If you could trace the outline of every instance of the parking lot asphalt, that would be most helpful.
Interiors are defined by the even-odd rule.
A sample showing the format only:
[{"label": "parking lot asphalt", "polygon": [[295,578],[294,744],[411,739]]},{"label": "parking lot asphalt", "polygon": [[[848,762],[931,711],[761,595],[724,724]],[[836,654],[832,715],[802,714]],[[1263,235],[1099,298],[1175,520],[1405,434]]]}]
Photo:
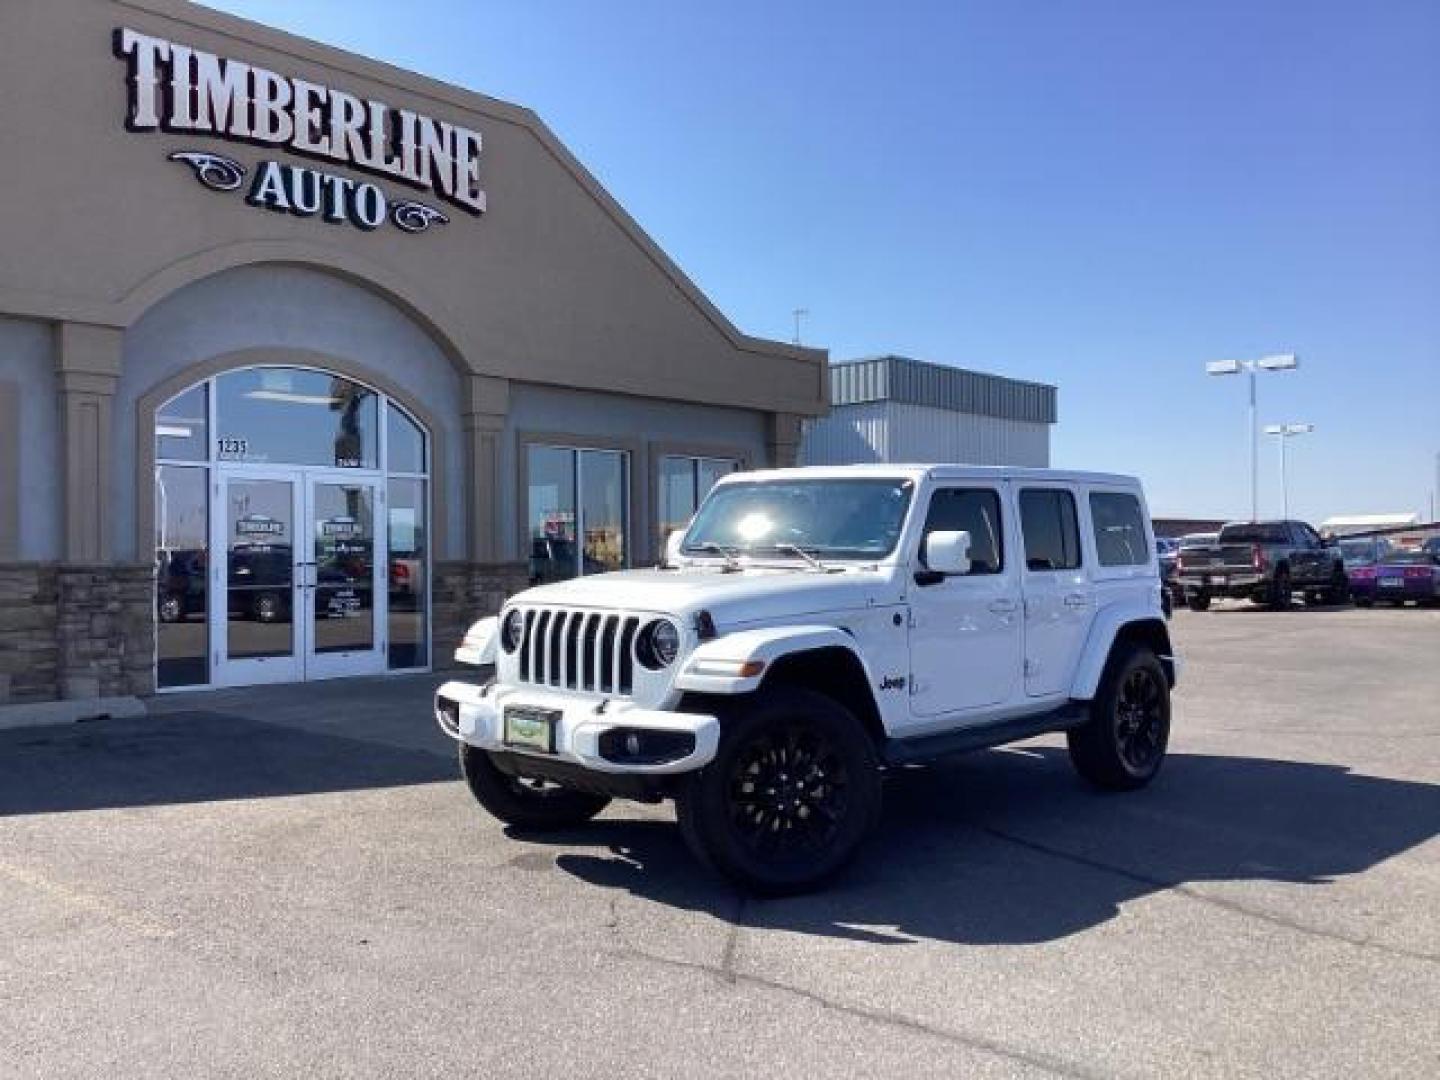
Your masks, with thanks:
[{"label": "parking lot asphalt", "polygon": [[1101,796],[1080,785],[1055,738],[965,757],[891,779],[882,827],[855,869],[822,894],[773,902],[744,899],[690,861],[666,807],[615,804],[592,826],[543,841],[513,837],[472,803],[427,709],[432,676],[162,697],[149,718],[0,732],[0,1077],[513,1076],[1435,1076],[1440,1062],[1440,610],[1260,610],[1229,603],[1175,617],[1171,630],[1187,663],[1176,701],[1170,760],[1149,790]]}]

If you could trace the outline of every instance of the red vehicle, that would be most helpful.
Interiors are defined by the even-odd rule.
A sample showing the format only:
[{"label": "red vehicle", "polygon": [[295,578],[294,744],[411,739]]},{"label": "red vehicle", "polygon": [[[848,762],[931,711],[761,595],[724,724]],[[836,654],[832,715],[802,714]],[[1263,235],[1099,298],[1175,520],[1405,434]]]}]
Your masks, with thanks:
[{"label": "red vehicle", "polygon": [[1440,603],[1440,553],[1423,551],[1390,552],[1373,565],[1354,565],[1348,570],[1352,595],[1356,604],[1362,606],[1385,603],[1403,604],[1408,600],[1424,605]]}]

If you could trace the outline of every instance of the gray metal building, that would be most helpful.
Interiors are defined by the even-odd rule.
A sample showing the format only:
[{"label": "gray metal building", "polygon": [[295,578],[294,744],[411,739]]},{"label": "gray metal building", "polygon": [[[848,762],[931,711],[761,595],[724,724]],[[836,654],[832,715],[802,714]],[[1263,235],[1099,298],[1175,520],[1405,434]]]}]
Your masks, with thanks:
[{"label": "gray metal building", "polygon": [[1057,421],[1057,392],[1055,387],[890,355],[835,363],[830,367],[831,414],[805,423],[799,459],[804,464],[839,464],[873,462],[952,462],[1043,467],[1048,465],[1050,428]]}]

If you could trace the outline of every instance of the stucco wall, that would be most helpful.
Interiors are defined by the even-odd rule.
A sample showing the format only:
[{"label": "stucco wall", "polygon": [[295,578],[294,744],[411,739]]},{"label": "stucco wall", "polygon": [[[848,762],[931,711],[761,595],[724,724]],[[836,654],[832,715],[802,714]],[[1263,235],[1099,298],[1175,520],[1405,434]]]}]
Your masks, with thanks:
[{"label": "stucco wall", "polygon": [[458,557],[464,548],[461,474],[464,443],[459,419],[460,379],[435,342],[403,312],[370,290],[340,278],[301,267],[261,266],[230,270],[186,287],[157,304],[126,333],[123,366],[115,400],[114,449],[111,471],[116,557],[135,558],[137,404],[141,396],[163,380],[216,356],[254,348],[301,350],[331,356],[376,373],[401,386],[441,424],[446,462],[444,498],[455,511],[446,517],[446,534],[437,546],[437,558]]},{"label": "stucco wall", "polygon": [[13,384],[17,392],[18,437],[14,440],[18,450],[18,461],[0,463],[0,469],[10,468],[18,484],[19,515],[16,559],[30,561],[51,560],[59,557],[62,504],[59,423],[54,364],[54,336],[52,327],[37,321],[0,317],[0,381]]},{"label": "stucco wall", "polygon": [[[826,398],[824,353],[743,335],[707,300],[531,111],[177,0],[8,0],[0,6],[0,101],[0,146],[6,150],[5,197],[0,203],[0,232],[7,256],[0,263],[0,312],[125,327],[144,309],[188,282],[239,263],[273,258],[338,269],[385,286],[416,310],[479,375],[810,415],[823,411]],[[253,175],[261,160],[308,162],[275,147],[257,147],[202,134],[126,130],[127,68],[112,55],[112,33],[121,26],[466,126],[484,135],[480,180],[489,208],[480,219],[453,210],[451,223],[414,236],[388,226],[372,231],[248,207],[240,191],[218,194],[199,185],[188,167],[166,159],[173,151],[198,150],[231,156]],[[325,169],[359,180],[366,176],[333,162]]]}]

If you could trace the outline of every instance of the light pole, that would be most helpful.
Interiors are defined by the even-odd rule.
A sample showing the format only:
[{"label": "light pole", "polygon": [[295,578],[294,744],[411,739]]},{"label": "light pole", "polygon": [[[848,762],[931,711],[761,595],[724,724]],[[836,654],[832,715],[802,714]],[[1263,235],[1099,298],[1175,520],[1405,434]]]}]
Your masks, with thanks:
[{"label": "light pole", "polygon": [[1278,437],[1280,453],[1280,469],[1282,500],[1282,519],[1288,520],[1288,494],[1286,460],[1286,444],[1290,437],[1313,432],[1315,426],[1310,423],[1291,423],[1280,425],[1267,425],[1264,429],[1265,434]]},{"label": "light pole", "polygon": [[1256,380],[1257,370],[1274,371],[1292,370],[1298,367],[1298,358],[1293,354],[1277,354],[1254,360],[1226,360],[1206,362],[1206,374],[1216,376],[1232,375],[1246,373],[1249,377],[1249,398],[1248,413],[1249,417],[1251,521],[1258,521],[1258,438]]}]

